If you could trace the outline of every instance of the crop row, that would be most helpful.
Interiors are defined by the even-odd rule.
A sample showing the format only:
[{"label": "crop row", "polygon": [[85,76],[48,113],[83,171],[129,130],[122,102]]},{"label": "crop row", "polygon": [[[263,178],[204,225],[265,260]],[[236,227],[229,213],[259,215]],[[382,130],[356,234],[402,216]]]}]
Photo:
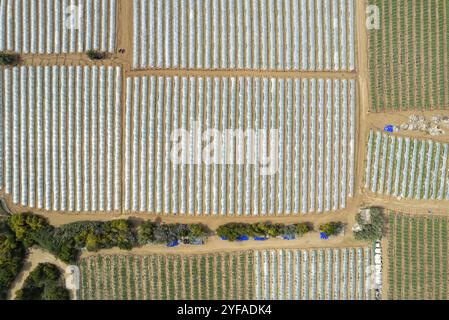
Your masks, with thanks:
[{"label": "crop row", "polygon": [[375,193],[388,195],[396,197],[406,198],[420,200],[449,200],[449,184],[447,163],[449,146],[438,142],[429,141],[408,138],[398,137],[377,132],[370,131],[368,141],[367,155],[365,177],[365,188]]},{"label": "crop row", "polygon": [[116,12],[117,0],[39,0],[0,0],[0,51],[8,50],[18,52],[37,54],[51,54],[84,52],[92,49],[111,52],[115,52],[116,40]]},{"label": "crop row", "polygon": [[255,285],[256,299],[274,300],[278,299],[283,300],[287,299],[302,300],[339,300],[372,299],[371,289],[366,287],[368,274],[365,274],[371,265],[371,249],[367,248],[346,248],[342,249],[294,250],[269,250],[255,251]]},{"label": "crop row", "polygon": [[252,276],[253,268],[251,251],[208,255],[181,256],[177,255],[153,255],[144,257],[138,256],[94,256],[81,260],[81,296],[83,300],[96,299],[129,300],[167,300],[184,299],[193,300],[236,299],[251,299],[253,295]]},{"label": "crop row", "polygon": [[182,0],[134,0],[133,24],[134,68],[231,69],[296,70],[355,70],[355,13],[354,0]]},{"label": "crop row", "polygon": [[448,240],[447,235],[448,219],[441,217],[413,217],[390,212],[389,218],[390,224],[388,257],[389,261],[388,267],[389,289],[388,294],[390,299],[447,299],[447,269],[448,261],[447,242]]},{"label": "crop row", "polygon": [[372,111],[419,109],[441,109],[449,107],[448,83],[449,73],[448,69],[449,43],[448,33],[445,29],[449,15],[449,6],[446,1],[411,2],[406,0],[391,1],[371,0],[370,4],[378,6],[380,10],[380,30],[373,29],[369,31],[369,51],[371,106]]},{"label": "crop row", "polygon": [[[346,207],[347,198],[353,196],[355,143],[355,82],[346,80],[252,78],[221,78],[138,77],[127,79],[127,89],[125,131],[125,211],[201,215],[257,215],[293,214],[337,210]],[[242,138],[252,133],[250,141]],[[262,162],[268,157],[270,162]]]},{"label": "crop row", "polygon": [[120,210],[121,158],[121,69],[110,67],[62,67],[17,67],[0,71],[0,82],[4,91],[0,93],[1,117],[0,143],[3,156],[0,162],[0,183],[8,194],[12,195],[13,203],[34,208],[57,211],[105,211]]},{"label": "crop row", "polygon": [[262,250],[185,256],[178,255],[120,256],[99,255],[83,258],[80,264],[81,270],[81,292],[80,296],[83,300],[96,299],[130,300],[172,300],[186,299],[201,300],[230,299],[305,300],[360,300],[373,298],[372,289],[367,287],[372,259],[371,248],[345,248],[341,249],[297,250]]}]

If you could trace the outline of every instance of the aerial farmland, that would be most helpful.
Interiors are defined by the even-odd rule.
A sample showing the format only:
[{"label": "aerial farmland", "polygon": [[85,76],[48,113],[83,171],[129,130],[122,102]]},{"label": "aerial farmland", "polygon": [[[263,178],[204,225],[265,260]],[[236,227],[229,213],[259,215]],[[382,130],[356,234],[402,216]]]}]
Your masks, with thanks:
[{"label": "aerial farmland", "polygon": [[[0,0],[0,244],[14,242],[1,257],[17,257],[17,272],[0,278],[0,299],[39,300],[56,287],[54,299],[93,300],[447,300],[447,227],[449,196],[449,35],[447,28],[449,5],[445,0],[423,2],[371,0]],[[38,284],[31,283],[40,269],[56,274]]]}]

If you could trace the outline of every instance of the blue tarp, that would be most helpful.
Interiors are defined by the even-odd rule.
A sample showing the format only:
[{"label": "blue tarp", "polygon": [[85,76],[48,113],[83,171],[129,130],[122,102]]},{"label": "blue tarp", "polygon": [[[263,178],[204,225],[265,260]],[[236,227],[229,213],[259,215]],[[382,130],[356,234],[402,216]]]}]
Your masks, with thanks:
[{"label": "blue tarp", "polygon": [[235,240],[240,241],[248,241],[249,239],[250,238],[246,235],[241,236],[237,237],[237,239]]},{"label": "blue tarp", "polygon": [[384,131],[387,132],[393,133],[394,132],[394,128],[393,125],[387,125],[386,127],[385,125]]},{"label": "blue tarp", "polygon": [[221,240],[228,240],[228,238],[226,237],[221,237]]},{"label": "blue tarp", "polygon": [[284,235],[283,238],[285,240],[295,240],[295,236],[293,235]]},{"label": "blue tarp", "polygon": [[329,238],[327,234],[323,232],[320,233],[320,238],[324,240],[328,240]]},{"label": "blue tarp", "polygon": [[177,240],[171,243],[167,244],[167,247],[175,247],[179,245],[179,241]]},{"label": "blue tarp", "polygon": [[266,237],[256,237],[255,235],[254,240],[257,241],[265,241],[269,239]]}]

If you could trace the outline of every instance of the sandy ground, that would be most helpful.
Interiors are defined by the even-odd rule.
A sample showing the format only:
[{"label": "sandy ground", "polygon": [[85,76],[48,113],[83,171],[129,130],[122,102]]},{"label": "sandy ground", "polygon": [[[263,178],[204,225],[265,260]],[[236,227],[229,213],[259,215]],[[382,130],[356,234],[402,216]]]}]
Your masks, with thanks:
[{"label": "sandy ground", "polygon": [[[24,263],[24,267],[14,282],[12,287],[10,291],[10,298],[15,299],[16,292],[22,287],[25,281],[31,272],[41,263],[50,263],[55,265],[62,271],[63,275],[68,265],[59,260],[49,253],[38,248],[31,248],[28,254]],[[72,300],[75,296],[74,292],[70,292]]]}]

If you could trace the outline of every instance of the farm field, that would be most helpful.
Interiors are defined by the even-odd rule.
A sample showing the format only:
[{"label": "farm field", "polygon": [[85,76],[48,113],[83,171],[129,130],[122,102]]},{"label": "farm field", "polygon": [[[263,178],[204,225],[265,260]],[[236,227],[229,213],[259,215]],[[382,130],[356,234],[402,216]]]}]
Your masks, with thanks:
[{"label": "farm field", "polygon": [[388,299],[444,300],[448,299],[447,287],[448,283],[447,275],[448,255],[448,240],[447,236],[448,218],[444,217],[420,216],[405,215],[391,212],[389,216],[388,255]]},{"label": "farm field", "polygon": [[365,187],[368,191],[382,195],[419,200],[449,200],[449,183],[447,163],[449,146],[444,143],[436,142],[429,140],[411,139],[407,137],[400,137],[383,133],[370,131],[368,140],[365,177]]},{"label": "farm field", "polygon": [[300,70],[353,71],[355,67],[355,32],[354,27],[355,13],[354,0],[221,0],[172,0],[168,1],[156,0],[133,0],[133,68],[169,69],[244,70]]},{"label": "farm field", "polygon": [[[5,107],[0,114],[1,135],[0,146],[4,151],[0,163],[0,184],[15,205],[47,211],[79,212],[131,212],[200,215],[255,216],[301,214],[341,210],[354,195],[356,114],[356,80],[224,77],[220,78],[184,77],[138,77],[126,79],[126,88],[122,88],[122,69],[118,67],[92,66],[54,66],[5,68],[0,70],[0,82],[5,89],[0,96],[0,103]],[[174,129],[181,128],[192,134],[197,123],[200,129],[231,129],[265,131],[281,128],[278,135],[279,148],[272,151],[274,175],[262,175],[261,157],[267,152],[256,152],[266,143],[256,134],[255,162],[249,161],[252,152],[247,144],[234,141],[222,150],[223,161],[212,164],[192,161],[188,164],[172,164],[170,157],[173,145],[171,135]],[[126,89],[126,111],[122,111],[122,93]],[[186,151],[190,158],[204,143]],[[122,180],[125,187],[122,193]]]},{"label": "farm field", "polygon": [[[315,212],[334,211],[346,208],[348,199],[354,197],[356,113],[356,80],[255,78],[233,77],[151,77],[127,78],[126,91],[125,155],[124,174],[124,212],[146,212],[162,214],[241,216],[306,214]],[[217,139],[211,139],[219,152],[214,153],[214,162],[209,164],[196,157],[210,143],[197,138],[197,134],[209,129],[221,130],[234,129],[240,130],[242,135],[245,130],[252,129],[269,133],[269,129],[280,129],[278,150],[268,148],[268,152],[258,152],[270,139],[255,135],[254,150],[250,150],[247,143],[236,143],[235,139],[226,144],[218,145]],[[173,131],[177,128],[184,129],[188,138],[182,140],[184,162],[180,164],[169,161],[173,144]],[[261,156],[271,155],[278,164],[278,170],[266,175],[262,174]]]},{"label": "farm field", "polygon": [[80,265],[82,278],[81,299],[85,300],[94,299],[129,300],[173,300],[177,299],[200,300],[211,300],[232,299],[245,300],[253,298],[253,251],[197,255],[161,255],[141,256],[97,255],[82,260]]},{"label": "farm field", "polygon": [[449,21],[449,3],[444,0],[418,1],[396,0],[398,1],[370,0],[368,4],[377,5],[380,9],[381,26],[379,30],[369,30],[369,54],[371,111],[378,112],[384,111],[445,109],[449,107],[449,35],[447,28]]},{"label": "farm field", "polygon": [[372,248],[356,248],[326,249],[313,250],[270,250],[234,252],[217,254],[171,255],[152,255],[148,256],[124,255],[96,255],[81,259],[81,286],[80,298],[85,300],[94,299],[136,299],[140,300],[151,299],[194,299],[254,299],[335,300],[366,300],[374,299],[374,292],[365,287],[368,268],[372,263]]},{"label": "farm field", "polygon": [[368,276],[369,267],[372,263],[372,250],[368,248],[352,248],[330,249],[321,248],[314,250],[269,250],[255,251],[255,299],[276,300],[367,300],[374,299],[374,291],[366,287],[366,280]]},{"label": "farm field", "polygon": [[11,195],[13,203],[25,207],[53,211],[74,212],[121,211],[121,100],[122,70],[118,67],[92,66],[49,66],[21,67],[0,69],[0,84],[4,90],[0,94],[1,115],[0,146],[1,153],[0,170],[0,184],[6,194]]},{"label": "farm field", "polygon": [[26,54],[54,54],[84,52],[92,49],[113,53],[116,49],[116,22],[117,0],[63,0],[59,1],[49,0],[0,0],[0,51],[8,50]]}]

